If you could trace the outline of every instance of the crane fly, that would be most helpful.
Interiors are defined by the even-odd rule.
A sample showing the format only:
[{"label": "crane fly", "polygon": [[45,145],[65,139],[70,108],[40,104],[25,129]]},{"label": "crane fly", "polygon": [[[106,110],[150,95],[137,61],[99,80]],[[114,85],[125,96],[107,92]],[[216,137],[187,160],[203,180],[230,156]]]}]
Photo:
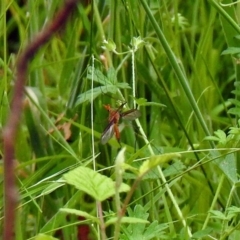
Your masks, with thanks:
[{"label": "crane fly", "polygon": [[141,114],[139,110],[135,109],[131,109],[127,111],[123,112],[122,111],[123,106],[127,103],[123,103],[118,109],[112,109],[109,104],[103,106],[109,112],[108,123],[101,136],[101,142],[102,144],[106,144],[112,137],[114,134],[115,132],[115,136],[118,142],[120,143],[120,132],[118,127],[120,119],[128,120],[130,121],[134,120],[139,117],[140,117]]}]

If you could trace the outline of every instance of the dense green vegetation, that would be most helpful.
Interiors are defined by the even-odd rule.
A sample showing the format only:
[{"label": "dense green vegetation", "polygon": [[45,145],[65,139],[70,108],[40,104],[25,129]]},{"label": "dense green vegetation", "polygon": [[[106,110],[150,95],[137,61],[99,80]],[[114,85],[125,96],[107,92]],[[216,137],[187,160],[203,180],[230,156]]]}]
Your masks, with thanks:
[{"label": "dense green vegetation", "polygon": [[[65,27],[37,52],[30,64],[23,103],[24,107],[15,146],[16,158],[15,178],[19,193],[18,206],[16,210],[15,239],[24,239],[91,239],[238,239],[240,204],[238,182],[240,169],[238,148],[240,136],[239,119],[240,112],[239,55],[240,51],[239,2],[229,6],[232,1],[197,0],[193,1],[167,0],[121,0],[110,1],[80,1]],[[0,117],[1,129],[6,124],[13,92],[17,58],[25,47],[48,22],[62,6],[62,1],[9,1],[1,1],[0,30],[0,80],[0,92],[1,102]],[[101,144],[101,135],[109,122],[106,104],[122,112],[138,108],[142,115],[130,122],[120,118],[120,142],[113,136],[105,145]],[[5,202],[1,199],[1,228],[4,220],[3,211]],[[90,235],[84,238],[83,225]],[[3,177],[3,161],[1,161],[1,180]],[[1,196],[5,195],[2,183]],[[123,109],[118,108],[125,102]]]}]

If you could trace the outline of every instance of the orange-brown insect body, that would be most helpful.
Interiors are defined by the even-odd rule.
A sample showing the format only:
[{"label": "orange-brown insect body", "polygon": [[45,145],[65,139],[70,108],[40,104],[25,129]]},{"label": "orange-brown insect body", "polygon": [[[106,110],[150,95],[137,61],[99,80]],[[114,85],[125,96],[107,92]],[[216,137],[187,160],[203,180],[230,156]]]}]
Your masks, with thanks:
[{"label": "orange-brown insect body", "polygon": [[122,118],[128,120],[133,120],[137,118],[141,115],[139,110],[135,109],[132,109],[122,113],[121,112],[122,109],[125,104],[124,102],[118,109],[112,109],[109,104],[103,106],[109,112],[108,123],[108,124],[103,133],[101,137],[101,143],[103,144],[107,143],[107,142],[114,134],[115,132],[115,136],[119,143],[120,143],[120,132],[118,126],[118,125],[120,118]]},{"label": "orange-brown insect body", "polygon": [[119,109],[115,110],[111,108],[109,104],[108,105],[104,105],[105,109],[109,112],[109,119],[108,117],[109,124],[112,120],[114,123],[118,123],[120,119],[120,116]]}]

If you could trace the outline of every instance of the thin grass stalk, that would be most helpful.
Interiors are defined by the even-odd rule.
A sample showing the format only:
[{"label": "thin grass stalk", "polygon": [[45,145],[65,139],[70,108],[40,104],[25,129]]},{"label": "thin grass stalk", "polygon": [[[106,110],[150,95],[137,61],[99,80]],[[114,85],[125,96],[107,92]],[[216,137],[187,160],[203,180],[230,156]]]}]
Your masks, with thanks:
[{"label": "thin grass stalk", "polygon": [[226,229],[228,228],[229,224],[229,219],[227,217],[228,213],[228,209],[231,205],[232,204],[232,200],[236,191],[236,188],[235,183],[232,187],[229,195],[228,198],[225,208],[224,215],[225,215],[225,219],[222,220],[221,229],[221,235],[220,240],[226,239],[226,236],[230,235],[228,234],[230,233],[226,233]]},{"label": "thin grass stalk", "polygon": [[[235,84],[236,92],[240,93],[240,64],[238,63],[236,63],[235,71],[236,73],[236,79]],[[237,170],[238,176],[240,173],[240,153],[239,151],[235,153],[235,157]],[[239,200],[240,192],[240,188],[236,188],[236,191],[237,193],[235,197],[236,198]],[[236,122],[236,124],[238,124],[239,118],[240,116],[235,115],[237,116],[235,116]],[[240,95],[238,94],[236,94],[236,97],[237,101],[240,101]]]},{"label": "thin grass stalk", "polygon": [[[145,11],[163,47],[169,60],[169,61],[173,68],[179,81],[182,86],[189,101],[203,129],[203,130],[207,136],[211,136],[210,132],[206,124],[198,106],[190,88],[187,80],[185,76],[177,62],[176,58],[169,45],[166,39],[154,17],[152,14],[150,9],[145,0],[140,0]],[[214,147],[214,142],[210,141],[211,147]]]},{"label": "thin grass stalk", "polygon": [[[188,226],[187,225],[180,208],[179,207],[169,186],[164,175],[161,167],[159,165],[157,168],[164,185],[165,185],[166,189],[173,204],[184,227],[186,227],[188,235],[189,236],[191,237],[192,235],[190,230]],[[149,141],[148,140],[142,127],[139,120],[137,119],[136,118],[136,123],[139,129],[139,131],[142,135],[145,142],[148,148],[151,155],[152,156],[154,156],[154,152]],[[132,72],[133,80],[133,84],[132,86],[133,90],[133,94],[135,94],[135,78],[134,55],[134,50],[131,51],[133,51],[132,62],[132,68],[133,74]],[[132,191],[127,196],[127,197],[124,203],[126,207],[131,197]],[[136,185],[138,185],[138,181],[142,180],[141,179],[137,179],[136,181]],[[160,181],[158,184],[161,185]]]},{"label": "thin grass stalk", "polygon": [[229,15],[221,6],[217,1],[213,0],[208,0],[210,3],[218,12],[230,25],[231,26],[240,34],[240,28],[239,26]]},{"label": "thin grass stalk", "polygon": [[[97,7],[96,0],[93,0],[93,11],[97,27],[98,30],[101,38],[103,42],[106,38],[103,28],[101,18]],[[106,55],[107,61],[109,65],[110,68],[112,65],[112,59],[110,54],[107,50],[106,52]],[[93,31],[92,29],[91,31]]]},{"label": "thin grass stalk", "polygon": [[[136,86],[135,71],[135,53],[134,49],[131,50],[132,54],[132,89],[133,99],[137,98],[136,97]],[[133,104],[134,109],[136,109],[136,102],[134,99]]]},{"label": "thin grass stalk", "polygon": [[94,86],[94,68],[95,70],[94,65],[95,59],[93,54],[92,56],[92,70],[91,79],[92,77],[91,82],[91,128],[92,134],[91,132],[92,146],[93,163],[93,168],[96,172],[96,165],[95,152],[94,135],[94,104],[93,106],[94,100],[94,92],[93,94]]},{"label": "thin grass stalk", "polygon": [[[91,131],[92,149],[93,167],[93,168],[96,172],[96,164],[95,151],[94,134],[94,100],[93,96],[94,84],[94,67],[95,59],[93,54],[92,57],[92,63],[91,87]],[[99,232],[101,233],[102,239],[106,239],[104,224],[102,213],[102,209],[101,204],[100,202],[96,202],[97,216],[100,220],[101,224],[97,226]]]},{"label": "thin grass stalk", "polygon": [[211,215],[210,211],[213,210],[214,210],[215,207],[219,197],[221,189],[222,189],[224,180],[225,179],[225,175],[223,174],[222,174],[219,180],[218,188],[217,189],[214,196],[212,203],[210,207],[206,218],[203,225],[202,230],[204,230],[207,226],[209,223],[209,222]]}]

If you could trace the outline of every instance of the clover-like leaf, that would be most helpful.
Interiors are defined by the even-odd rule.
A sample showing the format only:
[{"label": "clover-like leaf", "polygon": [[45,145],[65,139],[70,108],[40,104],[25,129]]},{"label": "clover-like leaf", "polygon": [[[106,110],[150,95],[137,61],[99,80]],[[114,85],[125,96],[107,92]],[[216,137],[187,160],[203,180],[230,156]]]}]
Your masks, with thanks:
[{"label": "clover-like leaf", "polygon": [[92,90],[91,89],[79,95],[75,104],[75,106],[77,106],[83,103],[88,101],[89,103],[93,98],[93,100],[104,93],[104,94],[109,93],[115,94],[117,92],[118,88],[116,86],[112,85],[104,85],[106,86],[101,86],[97,87]]},{"label": "clover-like leaf", "polygon": [[134,239],[141,239],[150,240],[154,238],[154,237],[158,237],[160,239],[164,239],[165,232],[164,231],[167,227],[168,229],[168,224],[160,224],[156,221],[150,223],[147,219],[149,215],[145,209],[140,205],[136,205],[133,210],[129,208],[128,211],[130,221],[128,226],[123,225],[121,226],[124,233],[120,237],[121,240]]}]

